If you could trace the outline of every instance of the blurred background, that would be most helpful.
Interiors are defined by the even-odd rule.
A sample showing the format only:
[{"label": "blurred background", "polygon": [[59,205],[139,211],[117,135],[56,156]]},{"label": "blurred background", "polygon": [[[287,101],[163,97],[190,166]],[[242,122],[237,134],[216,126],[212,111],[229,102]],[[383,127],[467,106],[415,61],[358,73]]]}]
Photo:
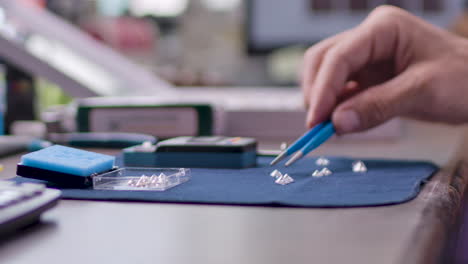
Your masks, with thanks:
[{"label": "blurred background", "polygon": [[176,85],[185,86],[255,86],[290,85],[296,82],[297,67],[304,48],[322,39],[356,25],[375,7],[382,4],[389,4],[399,6],[423,17],[433,23],[444,27],[454,25],[456,18],[464,6],[461,0],[293,0],[289,1],[273,0],[255,0],[249,1],[231,0],[43,0],[37,3],[66,19],[95,38],[103,42]]},{"label": "blurred background", "polygon": [[[389,4],[404,8],[434,24],[453,30],[459,34],[468,35],[468,26],[464,12],[467,1],[459,0],[255,0],[248,1],[233,0],[17,0],[32,9],[39,9],[53,13],[94,39],[104,44],[173,85],[183,87],[212,87],[217,90],[227,87],[297,87],[297,74],[304,50],[309,46],[327,37],[357,25],[378,5]],[[69,103],[71,96],[54,83],[16,67],[4,60],[3,76],[6,82],[8,107],[15,116],[6,119],[28,119],[40,110],[52,105]],[[23,32],[21,24],[35,23],[24,18],[19,23],[17,18],[8,16],[2,11],[0,2],[0,30],[3,35],[12,36],[25,42],[33,42],[30,34]],[[80,68],[68,60],[68,68]],[[47,50],[48,54],[61,51],[57,48]]]}]

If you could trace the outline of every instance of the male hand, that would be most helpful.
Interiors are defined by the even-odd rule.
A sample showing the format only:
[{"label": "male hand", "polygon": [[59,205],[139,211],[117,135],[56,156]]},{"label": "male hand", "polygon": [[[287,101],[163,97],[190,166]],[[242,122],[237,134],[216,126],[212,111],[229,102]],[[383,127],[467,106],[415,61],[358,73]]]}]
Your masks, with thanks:
[{"label": "male hand", "polygon": [[439,121],[449,123],[462,123],[468,121],[468,41],[432,25],[396,7],[382,6],[374,10],[362,24],[355,28],[325,40],[310,48],[305,54],[302,75],[302,85],[306,106],[308,106],[307,126],[311,127],[331,117],[338,134],[342,134],[361,131],[378,125],[396,116],[404,116],[424,120]]}]

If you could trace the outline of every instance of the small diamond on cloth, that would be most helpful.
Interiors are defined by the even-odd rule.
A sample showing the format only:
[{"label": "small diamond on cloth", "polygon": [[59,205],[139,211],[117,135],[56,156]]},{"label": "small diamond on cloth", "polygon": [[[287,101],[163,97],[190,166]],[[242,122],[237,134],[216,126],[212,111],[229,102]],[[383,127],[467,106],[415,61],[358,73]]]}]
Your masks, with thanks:
[{"label": "small diamond on cloth", "polygon": [[367,172],[367,168],[364,162],[360,161],[355,161],[354,163],[353,161],[352,168],[353,172],[358,173],[363,173]]},{"label": "small diamond on cloth", "polygon": [[319,157],[315,162],[316,165],[321,166],[325,166],[329,165],[330,161],[327,158],[323,157]]},{"label": "small diamond on cloth", "polygon": [[332,174],[332,171],[325,167],[326,168],[324,168],[320,170],[316,170],[313,172],[311,176],[314,177],[318,177],[316,178],[320,177],[327,176]]},{"label": "small diamond on cloth", "polygon": [[275,183],[282,185],[286,185],[291,183],[294,182],[294,179],[287,174],[285,174],[283,175],[276,180]]},{"label": "small diamond on cloth", "polygon": [[315,170],[312,174],[311,176],[314,177],[318,177],[316,178],[320,177],[322,177],[325,175],[319,170]]},{"label": "small diamond on cloth", "polygon": [[325,167],[320,171],[323,175],[323,176],[327,176],[332,174],[332,171]]},{"label": "small diamond on cloth", "polygon": [[282,176],[283,176],[281,172],[277,170],[275,170],[271,172],[270,175],[271,177],[278,178]]}]

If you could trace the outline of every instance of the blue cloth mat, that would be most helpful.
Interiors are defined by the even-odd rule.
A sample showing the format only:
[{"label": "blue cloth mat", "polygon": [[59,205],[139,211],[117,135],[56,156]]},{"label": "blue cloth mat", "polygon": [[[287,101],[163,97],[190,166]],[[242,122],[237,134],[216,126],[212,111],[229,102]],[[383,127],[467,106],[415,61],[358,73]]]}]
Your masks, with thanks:
[{"label": "blue cloth mat", "polygon": [[[351,168],[353,159],[343,158],[329,158],[331,162],[328,168],[334,173],[320,178],[311,177],[312,172],[320,167],[316,166],[313,158],[305,158],[287,169],[283,165],[269,166],[272,157],[258,157],[258,166],[254,168],[240,169],[192,169],[192,178],[187,182],[163,192],[135,191],[117,191],[82,189],[63,189],[63,198],[72,199],[118,201],[136,201],[215,204],[250,205],[305,207],[345,207],[385,205],[405,202],[417,196],[423,183],[427,181],[438,169],[433,163],[418,161],[375,160],[363,160],[368,168],[368,173],[353,173]],[[268,174],[275,169],[279,169],[283,173],[287,173],[294,178],[295,182],[284,186],[275,183],[273,178]],[[18,182],[36,182],[38,181],[17,176],[14,180]]]}]

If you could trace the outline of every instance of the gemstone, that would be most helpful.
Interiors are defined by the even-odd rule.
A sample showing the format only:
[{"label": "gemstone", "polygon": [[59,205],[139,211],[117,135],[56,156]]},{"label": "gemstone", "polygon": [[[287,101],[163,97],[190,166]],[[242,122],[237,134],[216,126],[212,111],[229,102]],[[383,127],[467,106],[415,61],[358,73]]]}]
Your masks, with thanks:
[{"label": "gemstone", "polygon": [[320,177],[324,176],[324,175],[321,170],[314,170],[314,171],[311,176],[314,177],[318,177],[316,178]]},{"label": "gemstone", "polygon": [[179,175],[181,176],[185,176],[186,174],[186,170],[183,168],[179,168]]},{"label": "gemstone", "polygon": [[294,179],[287,174],[285,174],[281,176],[276,179],[275,183],[282,185],[286,185],[291,183],[294,182]]},{"label": "gemstone", "polygon": [[135,179],[130,179],[127,183],[128,186],[136,186],[137,180]]},{"label": "gemstone", "polygon": [[145,175],[142,175],[138,180],[136,183],[136,187],[145,187],[148,183],[149,177]]},{"label": "gemstone", "polygon": [[319,166],[325,166],[329,165],[330,161],[326,158],[324,157],[320,157],[316,160],[315,164]]},{"label": "gemstone", "polygon": [[323,174],[323,176],[327,176],[332,174],[332,171],[325,167],[319,172]]},{"label": "gemstone", "polygon": [[288,174],[284,174],[283,177],[283,181],[287,183],[288,184],[294,182],[294,179],[290,176]]},{"label": "gemstone", "polygon": [[157,184],[158,176],[155,174],[153,174],[149,179],[149,183],[150,185],[154,185]]},{"label": "gemstone", "polygon": [[275,170],[270,173],[270,176],[276,178],[278,178],[283,176],[281,172],[280,171],[275,169]]},{"label": "gemstone", "polygon": [[288,148],[288,144],[286,142],[282,142],[280,146],[280,150],[283,151],[284,151]]},{"label": "gemstone", "polygon": [[360,161],[355,161],[354,163],[353,161],[352,168],[353,172],[358,173],[363,173],[367,172],[367,168],[364,162]]},{"label": "gemstone", "polygon": [[166,184],[167,180],[167,176],[163,173],[161,173],[158,177],[158,184]]}]

